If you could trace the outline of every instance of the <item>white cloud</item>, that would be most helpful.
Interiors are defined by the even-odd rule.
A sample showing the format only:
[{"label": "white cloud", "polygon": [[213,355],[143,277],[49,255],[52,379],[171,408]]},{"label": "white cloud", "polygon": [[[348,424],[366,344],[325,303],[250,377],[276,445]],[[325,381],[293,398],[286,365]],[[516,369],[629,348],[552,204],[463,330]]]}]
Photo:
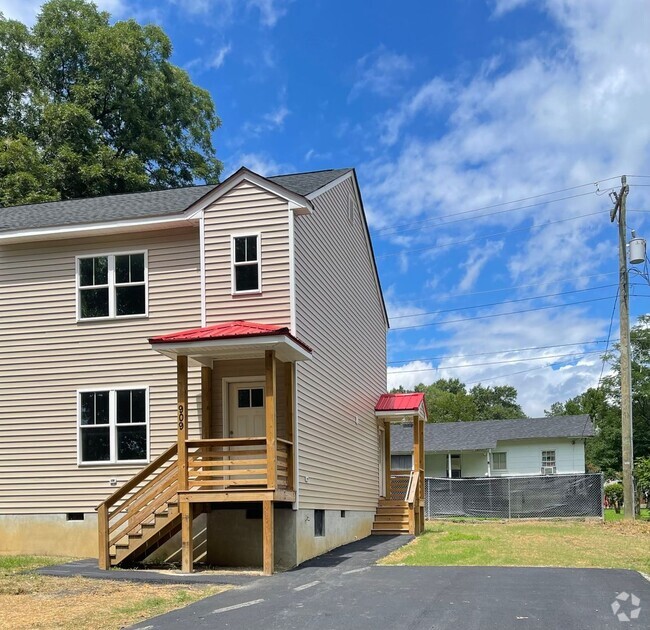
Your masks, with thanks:
[{"label": "white cloud", "polygon": [[486,264],[490,260],[503,249],[504,241],[488,241],[483,245],[472,250],[467,260],[460,264],[465,273],[458,286],[458,291],[467,291],[473,288],[480,275],[482,270]]},{"label": "white cloud", "polygon": [[226,57],[231,51],[231,44],[226,44],[218,49],[211,58],[208,63],[208,67],[215,69],[220,68],[224,63]]},{"label": "white cloud", "polygon": [[252,137],[256,137],[266,133],[282,129],[285,121],[291,112],[285,105],[282,104],[272,110],[262,115],[261,119],[256,122],[248,122],[243,125],[242,130],[245,134]]},{"label": "white cloud", "polygon": [[243,166],[261,175],[265,176],[276,175],[285,172],[291,172],[295,170],[292,165],[279,162],[274,159],[264,152],[247,152],[238,154],[227,160],[224,172],[224,177],[228,176],[242,166]]},{"label": "white cloud", "polygon": [[281,0],[247,0],[247,3],[250,8],[254,8],[259,11],[260,21],[263,25],[270,28],[276,25],[279,19],[287,13],[289,2]]},{"label": "white cloud", "polygon": [[263,119],[269,124],[271,128],[277,128],[282,127],[286,118],[290,113],[290,111],[285,105],[281,105],[274,110],[263,115]]},{"label": "white cloud", "polygon": [[413,62],[406,56],[388,50],[382,45],[360,58],[356,63],[355,72],[356,78],[349,97],[354,98],[364,91],[368,91],[381,96],[386,96],[394,94],[399,91],[405,80],[413,68]]},{"label": "white cloud", "polygon": [[439,378],[436,368],[430,362],[418,361],[414,361],[403,365],[395,367],[389,367],[387,371],[387,386],[389,391],[402,385],[406,389],[412,389],[417,385],[421,383],[430,384]]}]

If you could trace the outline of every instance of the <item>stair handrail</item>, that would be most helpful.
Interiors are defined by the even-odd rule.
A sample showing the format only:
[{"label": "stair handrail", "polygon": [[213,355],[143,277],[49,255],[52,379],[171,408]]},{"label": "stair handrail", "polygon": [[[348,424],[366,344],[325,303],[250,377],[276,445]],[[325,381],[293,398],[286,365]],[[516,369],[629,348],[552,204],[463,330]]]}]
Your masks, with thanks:
[{"label": "stair handrail", "polygon": [[99,554],[99,568],[104,569],[110,569],[109,534],[110,521],[109,509],[128,494],[164,464],[178,454],[178,445],[176,442],[150,463],[95,508],[98,513]]},{"label": "stair handrail", "polygon": [[411,471],[411,473],[408,487],[407,489],[406,502],[412,505],[415,501],[417,493],[419,486],[419,481],[420,471]]}]

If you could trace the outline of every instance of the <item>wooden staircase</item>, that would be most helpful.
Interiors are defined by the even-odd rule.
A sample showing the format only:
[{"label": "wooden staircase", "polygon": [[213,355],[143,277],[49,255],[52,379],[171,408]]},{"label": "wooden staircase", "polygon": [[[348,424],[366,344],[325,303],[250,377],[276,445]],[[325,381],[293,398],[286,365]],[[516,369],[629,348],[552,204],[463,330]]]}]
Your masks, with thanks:
[{"label": "wooden staircase", "polygon": [[387,535],[394,535],[409,534],[409,504],[404,500],[389,500],[381,498],[378,505],[372,530],[372,534]]},{"label": "wooden staircase", "polygon": [[181,530],[181,519],[178,492],[178,466],[176,461],[172,461],[177,454],[177,446],[174,445],[141,471],[98,507],[99,543],[99,559],[100,568],[109,568],[113,566],[132,564],[144,558]]}]

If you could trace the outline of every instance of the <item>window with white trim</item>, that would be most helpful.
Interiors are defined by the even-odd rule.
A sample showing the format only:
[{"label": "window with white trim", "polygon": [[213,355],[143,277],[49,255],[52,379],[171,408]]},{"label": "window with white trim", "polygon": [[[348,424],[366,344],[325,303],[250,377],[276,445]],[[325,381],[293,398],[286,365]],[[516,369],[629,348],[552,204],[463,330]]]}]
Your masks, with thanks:
[{"label": "window with white trim", "polygon": [[146,388],[135,388],[131,389],[106,389],[79,392],[78,412],[79,426],[79,463],[93,463],[140,462],[148,460],[148,392]]},{"label": "window with white trim", "polygon": [[260,234],[254,235],[232,236],[232,292],[235,294],[246,293],[259,293],[261,290],[261,267]]},{"label": "window with white trim", "polygon": [[79,320],[141,316],[147,314],[147,259],[146,252],[135,252],[131,253],[77,257],[78,315]]},{"label": "window with white trim", "polygon": [[506,452],[492,452],[492,471],[503,471],[507,470],[507,457]]},{"label": "window with white trim", "polygon": [[551,467],[556,467],[556,450],[547,450],[542,452],[542,468]]}]

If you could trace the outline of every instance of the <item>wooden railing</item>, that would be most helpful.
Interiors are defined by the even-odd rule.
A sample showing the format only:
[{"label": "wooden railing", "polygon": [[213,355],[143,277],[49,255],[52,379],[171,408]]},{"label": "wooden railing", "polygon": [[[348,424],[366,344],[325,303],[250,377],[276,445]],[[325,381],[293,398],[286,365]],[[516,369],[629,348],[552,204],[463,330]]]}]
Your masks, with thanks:
[{"label": "wooden railing", "polygon": [[388,498],[392,500],[399,500],[404,501],[406,499],[412,471],[408,470],[390,470],[390,495]]},{"label": "wooden railing", "polygon": [[[173,445],[98,506],[99,566],[106,569],[110,568],[110,548],[124,538],[141,528],[142,523],[158,511],[181,490],[211,492],[248,489],[293,490],[293,442],[276,438],[276,460],[269,462],[267,458],[268,451],[266,437],[247,438],[186,440],[185,445],[185,458],[173,459],[179,455],[177,443]],[[269,470],[275,480],[274,484],[269,483]]]},{"label": "wooden railing", "polygon": [[[110,568],[110,547],[140,526],[142,522],[160,508],[178,492],[178,467],[176,461],[171,461],[177,454],[177,444],[174,444],[98,506],[99,556],[99,567],[106,569]],[[151,480],[147,479],[155,474]]]},{"label": "wooden railing", "polygon": [[[187,491],[216,491],[228,489],[262,488],[269,489],[291,489],[293,478],[292,451],[293,443],[277,438],[275,467],[269,467],[267,443],[266,438],[252,437],[248,438],[204,439],[186,441],[187,455]],[[275,472],[276,484],[269,483],[269,470]]]},{"label": "wooden railing", "polygon": [[411,471],[406,498],[409,509],[409,530],[411,534],[418,534],[420,529],[420,502],[421,490],[420,486],[421,482],[420,477],[420,471]]}]

